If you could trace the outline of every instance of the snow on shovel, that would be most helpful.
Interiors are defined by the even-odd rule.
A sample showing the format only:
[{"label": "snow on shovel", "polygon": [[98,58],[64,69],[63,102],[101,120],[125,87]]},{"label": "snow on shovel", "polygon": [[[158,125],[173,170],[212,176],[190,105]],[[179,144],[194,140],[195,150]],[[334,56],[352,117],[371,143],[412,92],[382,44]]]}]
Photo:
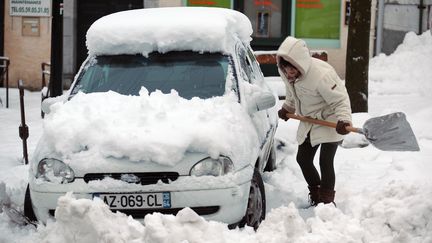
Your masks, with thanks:
[{"label": "snow on shovel", "polygon": [[[400,112],[397,112],[386,115],[368,119],[363,126],[363,128],[358,128],[350,126],[346,127],[348,131],[363,134],[369,142],[373,144],[377,148],[384,151],[418,151],[420,150],[415,136],[408,122],[404,113]],[[336,123],[310,118],[288,113],[286,117],[329,127],[336,128]]]}]

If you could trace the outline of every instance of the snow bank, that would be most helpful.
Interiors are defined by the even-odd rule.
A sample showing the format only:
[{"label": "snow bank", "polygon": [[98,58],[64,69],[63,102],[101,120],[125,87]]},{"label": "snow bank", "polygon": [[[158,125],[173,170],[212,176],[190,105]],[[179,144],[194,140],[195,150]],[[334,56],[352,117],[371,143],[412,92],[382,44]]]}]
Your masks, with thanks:
[{"label": "snow bank", "polygon": [[92,200],[76,200],[71,193],[64,196],[59,199],[55,217],[56,221],[49,221],[46,226],[42,226],[38,227],[38,231],[35,237],[37,242],[118,242],[143,242],[144,232],[144,226],[139,222],[123,214],[113,214],[105,203],[99,199]]},{"label": "snow bank", "polygon": [[[166,243],[186,242],[191,243],[213,243],[228,242],[237,243],[302,242],[322,242],[323,237],[331,241],[355,242],[358,236],[364,233],[359,227],[359,223],[355,222],[353,226],[350,218],[342,214],[340,210],[328,205],[321,205],[316,209],[317,216],[306,221],[300,216],[299,212],[292,203],[287,207],[282,207],[271,211],[256,233],[249,227],[242,229],[229,230],[227,225],[219,222],[205,220],[189,208],[182,209],[176,216],[156,213],[146,216],[143,224],[121,213],[113,213],[109,210],[108,206],[98,199],[91,200],[85,199],[75,199],[72,194],[67,194],[59,199],[55,217],[56,221],[51,221],[45,226],[39,226],[38,230],[34,236],[38,242],[131,242]],[[311,227],[320,229],[311,232]],[[343,234],[339,233],[342,228]]]},{"label": "snow bank", "polygon": [[[76,153],[84,152],[102,157],[128,158],[132,161],[150,161],[166,165],[173,165],[182,159],[185,152],[200,152],[209,154],[212,158],[216,158],[220,155],[230,156],[234,160],[242,161],[245,148],[258,148],[258,137],[247,113],[238,102],[234,94],[204,100],[197,98],[187,100],[179,96],[177,92],[173,90],[170,94],[163,94],[159,90],[150,94],[144,87],[138,96],[125,96],[114,92],[85,94],[79,93],[66,103],[56,103],[49,108],[53,111],[47,115],[44,121],[43,147],[66,156]],[[258,151],[248,151],[252,155]],[[96,161],[93,156],[92,162]]]},{"label": "snow bank", "polygon": [[211,221],[207,221],[188,208],[183,209],[175,216],[156,213],[147,216],[143,223],[135,220],[131,217],[121,213],[113,213],[109,210],[108,206],[99,199],[90,200],[86,199],[75,199],[71,193],[60,198],[55,216],[56,220],[48,222],[46,226],[39,226],[37,231],[33,239],[36,242],[80,242],[84,243],[103,242],[133,242],[164,243],[187,242],[192,243],[213,242],[217,243],[226,241],[222,240],[221,235],[229,236],[234,235],[228,238],[243,239],[237,242],[248,242],[248,235],[254,231],[250,228],[244,232],[237,231],[229,231],[227,225],[222,223]]},{"label": "snow bank", "polygon": [[174,50],[191,50],[199,52],[221,52],[228,53],[233,51],[234,45],[234,37],[238,38],[243,42],[248,44],[251,40],[252,28],[249,19],[243,14],[233,10],[221,8],[183,7],[145,9],[133,10],[115,13],[101,18],[94,23],[89,29],[87,33],[87,47],[89,51],[89,55],[112,54],[142,54],[146,56],[153,51],[157,51],[163,53]]},{"label": "snow bank", "polygon": [[432,39],[431,32],[428,30],[421,35],[417,35],[413,32],[407,33],[402,44],[396,49],[394,53],[388,56],[382,54],[370,60],[369,75],[370,82],[375,83],[369,87],[370,95],[375,94],[409,94],[414,93],[429,96],[432,91],[432,73],[430,69],[432,65]]},{"label": "snow bank", "polygon": [[156,213],[146,216],[143,224],[121,213],[112,213],[107,206],[101,200],[75,199],[71,193],[60,198],[55,217],[57,221],[51,221],[45,226],[39,226],[38,230],[34,236],[40,242],[134,242],[167,243],[185,242],[192,243],[218,243],[222,242],[243,243],[316,242],[381,242],[428,242],[432,240],[432,208],[428,202],[432,195],[432,190],[413,185],[409,186],[394,182],[389,184],[386,190],[382,192],[365,191],[363,196],[357,195],[350,206],[353,215],[348,211],[344,212],[334,206],[321,204],[308,210],[313,211],[314,216],[304,219],[293,203],[270,211],[256,233],[249,227],[242,229],[229,230],[226,224],[213,221],[207,221],[188,208],[183,209],[175,216]]},{"label": "snow bank", "polygon": [[362,239],[365,242],[376,242],[378,238],[380,242],[432,242],[432,207],[430,201],[432,197],[432,189],[429,183],[419,184],[406,183],[406,181],[396,179],[382,185],[383,190],[377,190],[377,188],[368,188],[353,197],[347,208],[355,217],[359,219],[359,224],[364,232]]}]

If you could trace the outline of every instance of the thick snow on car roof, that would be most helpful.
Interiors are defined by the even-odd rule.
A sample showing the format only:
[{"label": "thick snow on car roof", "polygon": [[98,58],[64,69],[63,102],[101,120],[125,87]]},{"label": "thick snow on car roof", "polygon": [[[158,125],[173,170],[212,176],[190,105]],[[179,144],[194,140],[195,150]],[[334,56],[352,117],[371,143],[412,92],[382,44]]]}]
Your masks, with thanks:
[{"label": "thick snow on car roof", "polygon": [[201,52],[219,52],[228,53],[232,51],[235,36],[245,43],[249,43],[251,39],[252,29],[249,19],[243,14],[235,10],[220,8],[190,7],[174,7],[170,8],[159,8],[132,10],[115,13],[101,18],[91,25],[87,33],[87,37],[86,44],[89,51],[89,55],[116,54],[136,54],[140,53],[146,56],[151,52],[156,51],[163,53],[175,50],[189,50]]}]

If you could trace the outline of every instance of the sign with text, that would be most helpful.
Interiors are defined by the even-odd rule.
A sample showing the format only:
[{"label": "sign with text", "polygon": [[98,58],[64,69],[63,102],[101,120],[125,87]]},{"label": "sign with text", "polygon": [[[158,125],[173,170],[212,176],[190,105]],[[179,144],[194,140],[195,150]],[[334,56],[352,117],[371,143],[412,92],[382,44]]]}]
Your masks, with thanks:
[{"label": "sign with text", "polygon": [[43,17],[50,17],[51,15],[51,0],[10,0],[10,16],[22,16]]}]

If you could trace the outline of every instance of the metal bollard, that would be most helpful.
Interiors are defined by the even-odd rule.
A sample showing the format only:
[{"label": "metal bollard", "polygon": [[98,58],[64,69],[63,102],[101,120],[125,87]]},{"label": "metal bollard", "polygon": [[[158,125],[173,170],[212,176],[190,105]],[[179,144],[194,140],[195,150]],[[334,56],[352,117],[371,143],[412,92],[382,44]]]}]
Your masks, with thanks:
[{"label": "metal bollard", "polygon": [[20,102],[21,120],[21,124],[19,127],[19,136],[22,140],[23,150],[23,157],[25,164],[28,164],[28,158],[27,143],[27,139],[29,136],[29,130],[27,125],[26,124],[25,119],[24,100],[24,94],[23,81],[19,79],[18,84],[20,98]]}]

